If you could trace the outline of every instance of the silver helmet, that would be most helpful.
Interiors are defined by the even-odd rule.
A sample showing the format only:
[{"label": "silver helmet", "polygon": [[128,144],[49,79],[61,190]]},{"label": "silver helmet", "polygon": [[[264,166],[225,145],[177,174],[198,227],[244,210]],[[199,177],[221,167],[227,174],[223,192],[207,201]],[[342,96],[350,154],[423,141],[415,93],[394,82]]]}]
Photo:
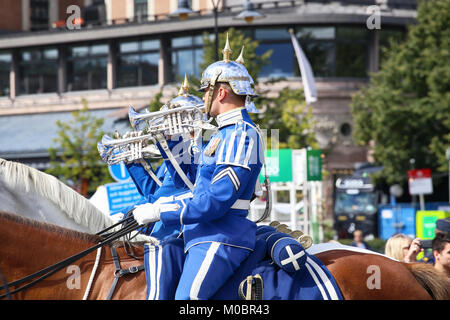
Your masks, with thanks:
[{"label": "silver helmet", "polygon": [[[253,79],[244,65],[244,61],[243,57],[244,47],[243,47],[239,56],[235,61],[230,61],[230,55],[232,51],[229,44],[228,34],[227,33],[226,43],[224,49],[222,50],[223,54],[223,60],[215,62],[208,66],[202,74],[200,91],[204,91],[209,85],[213,88],[216,83],[228,83],[233,91],[237,95],[242,95],[246,96],[246,101],[245,106],[249,112],[257,113],[258,111],[251,99],[257,96],[253,88],[254,84]],[[214,90],[210,90],[209,92],[210,98],[204,112],[209,113],[211,105],[212,96]]]},{"label": "silver helmet", "polygon": [[[182,107],[188,106],[199,107],[203,106],[204,103],[202,99],[194,95],[190,94],[190,90],[189,85],[186,74],[185,77],[184,81],[181,86],[177,96],[171,100],[169,104],[171,108]],[[163,106],[162,111],[166,107],[167,109],[167,106]]]}]

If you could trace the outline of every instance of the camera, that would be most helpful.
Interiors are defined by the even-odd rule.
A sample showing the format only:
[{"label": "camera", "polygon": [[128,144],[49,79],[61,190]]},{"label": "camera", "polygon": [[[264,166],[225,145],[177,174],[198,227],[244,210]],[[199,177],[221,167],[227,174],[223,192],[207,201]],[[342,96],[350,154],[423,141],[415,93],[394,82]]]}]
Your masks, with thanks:
[{"label": "camera", "polygon": [[421,248],[426,249],[431,249],[432,247],[432,240],[421,240]]}]

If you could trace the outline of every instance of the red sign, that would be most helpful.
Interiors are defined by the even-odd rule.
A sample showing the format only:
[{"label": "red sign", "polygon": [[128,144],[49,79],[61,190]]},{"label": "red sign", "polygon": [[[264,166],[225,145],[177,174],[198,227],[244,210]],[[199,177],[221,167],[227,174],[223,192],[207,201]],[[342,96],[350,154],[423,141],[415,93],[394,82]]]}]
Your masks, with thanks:
[{"label": "red sign", "polygon": [[408,178],[416,179],[431,178],[432,176],[431,170],[427,168],[428,169],[423,169],[409,170],[408,173]]},{"label": "red sign", "polygon": [[429,194],[433,193],[432,178],[431,170],[427,168],[427,169],[408,170],[408,179],[409,191],[411,195],[424,194]]}]

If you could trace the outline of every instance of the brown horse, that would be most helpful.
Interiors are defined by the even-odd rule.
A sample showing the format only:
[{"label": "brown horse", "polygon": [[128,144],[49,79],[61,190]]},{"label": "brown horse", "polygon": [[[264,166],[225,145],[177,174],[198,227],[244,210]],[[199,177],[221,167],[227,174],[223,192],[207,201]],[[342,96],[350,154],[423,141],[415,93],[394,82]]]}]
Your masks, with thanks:
[{"label": "brown horse", "polygon": [[[431,266],[423,264],[407,264],[398,262],[380,255],[359,253],[343,250],[334,250],[317,254],[316,257],[324,263],[333,275],[345,299],[450,299],[449,283]],[[101,239],[100,237],[71,230],[21,217],[16,215],[0,212],[0,268],[4,281],[9,283],[26,276],[97,244]],[[13,299],[82,299],[88,286],[89,280],[93,271],[97,253],[94,251],[32,287],[13,295]],[[98,267],[93,277],[92,286],[88,295],[88,299],[105,299],[110,291],[115,269],[110,248],[106,247],[102,249]],[[145,272],[138,272],[119,279],[112,299],[145,299],[146,293]],[[122,247],[117,247],[121,268],[141,265],[143,262],[130,257]],[[144,252],[143,246],[135,246],[134,251],[137,256],[142,257]],[[0,280],[0,295],[5,293],[4,283]],[[9,291],[16,289],[10,286]]]}]

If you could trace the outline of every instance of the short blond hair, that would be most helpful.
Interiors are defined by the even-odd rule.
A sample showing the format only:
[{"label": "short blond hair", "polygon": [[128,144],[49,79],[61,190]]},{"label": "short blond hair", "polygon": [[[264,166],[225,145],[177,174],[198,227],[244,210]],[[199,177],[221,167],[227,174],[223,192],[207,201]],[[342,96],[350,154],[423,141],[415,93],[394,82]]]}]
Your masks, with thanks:
[{"label": "short blond hair", "polygon": [[405,247],[409,247],[413,239],[403,234],[397,234],[388,239],[386,243],[385,248],[385,255],[403,262],[404,259],[403,248]]}]

